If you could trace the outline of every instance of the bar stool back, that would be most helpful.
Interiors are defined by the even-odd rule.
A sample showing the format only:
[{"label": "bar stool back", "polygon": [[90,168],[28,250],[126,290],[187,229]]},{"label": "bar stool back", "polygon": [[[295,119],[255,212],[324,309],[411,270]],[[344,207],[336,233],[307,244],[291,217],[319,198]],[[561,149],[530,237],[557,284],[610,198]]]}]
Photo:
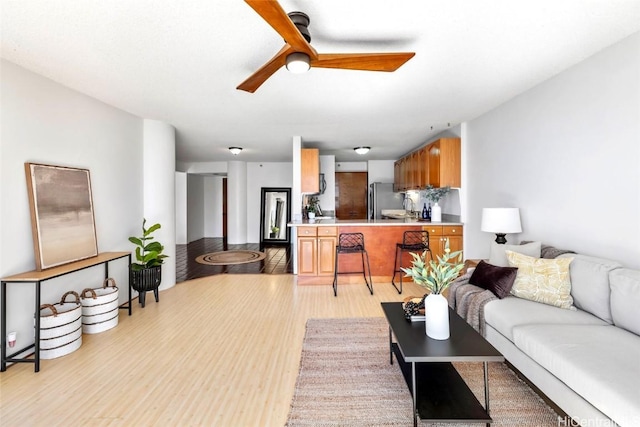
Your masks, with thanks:
[{"label": "bar stool back", "polygon": [[[338,274],[349,274],[362,273],[367,287],[369,290],[371,295],[373,295],[373,291],[370,266],[368,254],[365,248],[364,234],[360,233],[340,233],[336,250],[333,287],[334,292],[334,296],[337,296],[337,290]],[[339,272],[338,270],[339,260],[338,259],[340,254],[357,254],[358,252],[361,256],[362,262],[362,271]],[[367,281],[366,271],[368,271],[369,277]],[[365,256],[367,269],[365,270]]]},{"label": "bar stool back", "polygon": [[[427,251],[430,259],[433,259],[429,244],[429,235],[428,231],[405,231],[403,235],[403,243],[396,243],[396,254],[394,262],[394,271],[392,279],[392,284],[401,295],[402,291],[402,285],[403,273],[400,269],[402,262],[402,254],[405,252],[422,252]],[[395,282],[395,278],[397,273],[400,273],[400,283],[398,288]]]}]

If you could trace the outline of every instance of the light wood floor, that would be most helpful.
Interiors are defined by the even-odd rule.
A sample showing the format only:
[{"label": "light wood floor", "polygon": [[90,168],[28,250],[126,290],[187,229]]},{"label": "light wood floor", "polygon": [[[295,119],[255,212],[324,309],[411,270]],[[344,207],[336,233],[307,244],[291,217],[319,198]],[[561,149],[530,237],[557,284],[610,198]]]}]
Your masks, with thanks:
[{"label": "light wood floor", "polygon": [[283,426],[286,420],[297,374],[306,319],[313,318],[383,316],[380,301],[401,301],[407,295],[423,295],[423,291],[413,283],[405,283],[404,295],[398,295],[390,283],[375,283],[372,297],[363,283],[339,286],[338,297],[334,297],[330,286],[297,286],[293,275],[218,275],[177,284],[174,288],[160,293],[160,304],[148,293],[146,307],[142,309],[135,303],[131,318],[122,310],[118,327],[100,334],[83,336],[83,345],[78,351],[58,359],[42,361],[40,373],[33,373],[33,364],[16,364],[0,375],[0,426],[13,426]]}]

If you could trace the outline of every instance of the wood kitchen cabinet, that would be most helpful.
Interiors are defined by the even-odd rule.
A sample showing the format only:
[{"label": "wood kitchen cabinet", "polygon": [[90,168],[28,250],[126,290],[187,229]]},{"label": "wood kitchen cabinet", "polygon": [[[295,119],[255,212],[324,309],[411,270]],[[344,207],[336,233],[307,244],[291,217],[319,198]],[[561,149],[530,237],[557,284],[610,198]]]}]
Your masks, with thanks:
[{"label": "wood kitchen cabinet", "polygon": [[396,192],[402,191],[401,186],[402,182],[401,167],[401,161],[399,160],[394,162],[394,183],[393,190]]},{"label": "wood kitchen cabinet", "polygon": [[418,151],[418,162],[420,166],[418,174],[417,182],[418,188],[425,188],[429,183],[429,177],[428,173],[429,169],[428,156],[428,145]]},{"label": "wood kitchen cabinet", "polygon": [[459,225],[454,226],[446,225],[431,225],[427,226],[423,226],[423,230],[429,231],[429,244],[433,259],[437,261],[437,256],[443,256],[447,237],[449,240],[449,245],[451,252],[459,251],[463,250],[463,226]]},{"label": "wood kitchen cabinet", "polygon": [[405,156],[394,163],[394,185],[395,191],[417,190],[422,189],[429,185],[436,187],[442,187],[446,186],[455,187],[461,187],[461,147],[459,138],[441,138]]},{"label": "wood kitchen cabinet", "polygon": [[333,276],[335,265],[335,249],[337,242],[337,227],[333,226],[302,226],[298,228],[298,276]]},{"label": "wood kitchen cabinet", "polygon": [[306,149],[301,149],[301,193],[319,193],[320,191],[319,177],[320,171],[319,149],[311,148]]},{"label": "wood kitchen cabinet", "polygon": [[447,186],[454,187],[461,187],[461,146],[459,138],[442,138],[428,145],[428,171],[429,180],[428,184],[437,187],[443,187]]}]

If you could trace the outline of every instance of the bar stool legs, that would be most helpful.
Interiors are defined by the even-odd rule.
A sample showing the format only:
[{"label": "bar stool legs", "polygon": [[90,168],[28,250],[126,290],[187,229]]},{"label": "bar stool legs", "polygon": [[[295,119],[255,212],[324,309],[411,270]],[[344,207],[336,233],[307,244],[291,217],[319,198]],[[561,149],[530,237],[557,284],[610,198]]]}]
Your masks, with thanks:
[{"label": "bar stool legs", "polygon": [[[403,235],[403,243],[396,243],[396,250],[394,262],[394,269],[392,279],[392,284],[399,294],[401,294],[403,289],[403,277],[404,272],[399,268],[402,266],[402,254],[409,251],[416,252],[427,252],[430,259],[432,259],[432,254],[429,247],[429,236],[428,232],[423,230],[424,231],[405,231]],[[395,278],[398,273],[400,273],[400,282],[398,287],[395,282]]]},{"label": "bar stool legs", "polygon": [[[402,270],[399,270],[399,263],[401,266],[401,260],[403,251],[397,245],[396,252],[394,262],[394,272],[392,278],[392,284],[399,294],[402,294],[403,286],[402,279],[403,281],[403,274]],[[395,282],[396,273],[400,273],[400,286],[398,287]]]},{"label": "bar stool legs", "polygon": [[[347,274],[362,273],[367,287],[371,295],[373,295],[373,284],[372,280],[368,254],[364,247],[364,237],[362,233],[341,233],[336,248],[333,286],[334,296],[337,296],[338,274]],[[353,254],[360,253],[361,257],[362,271],[344,272],[339,272],[339,264],[338,260],[340,254]],[[366,258],[366,270],[365,267],[365,256]],[[369,277],[367,278],[367,272]]]}]

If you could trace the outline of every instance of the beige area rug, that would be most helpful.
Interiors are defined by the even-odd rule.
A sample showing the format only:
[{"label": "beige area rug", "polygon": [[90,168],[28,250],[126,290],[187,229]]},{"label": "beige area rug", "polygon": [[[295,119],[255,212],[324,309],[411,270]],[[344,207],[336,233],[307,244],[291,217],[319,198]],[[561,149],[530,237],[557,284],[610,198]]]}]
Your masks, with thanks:
[{"label": "beige area rug", "polygon": [[[413,426],[411,396],[397,363],[389,365],[388,324],[384,318],[348,318],[344,319],[309,319],[307,323],[299,372],[287,424],[288,427],[309,426],[363,427]],[[489,383],[492,426],[516,426],[557,427],[558,423],[556,413],[503,363],[489,363]],[[455,363],[456,367],[480,401],[484,402],[482,363]],[[421,423],[425,426],[477,426],[483,424],[433,424]]]},{"label": "beige area rug", "polygon": [[194,260],[200,264],[213,265],[228,265],[249,263],[259,261],[265,259],[266,254],[263,252],[248,250],[232,250],[228,251],[225,251],[209,253],[199,256]]}]

